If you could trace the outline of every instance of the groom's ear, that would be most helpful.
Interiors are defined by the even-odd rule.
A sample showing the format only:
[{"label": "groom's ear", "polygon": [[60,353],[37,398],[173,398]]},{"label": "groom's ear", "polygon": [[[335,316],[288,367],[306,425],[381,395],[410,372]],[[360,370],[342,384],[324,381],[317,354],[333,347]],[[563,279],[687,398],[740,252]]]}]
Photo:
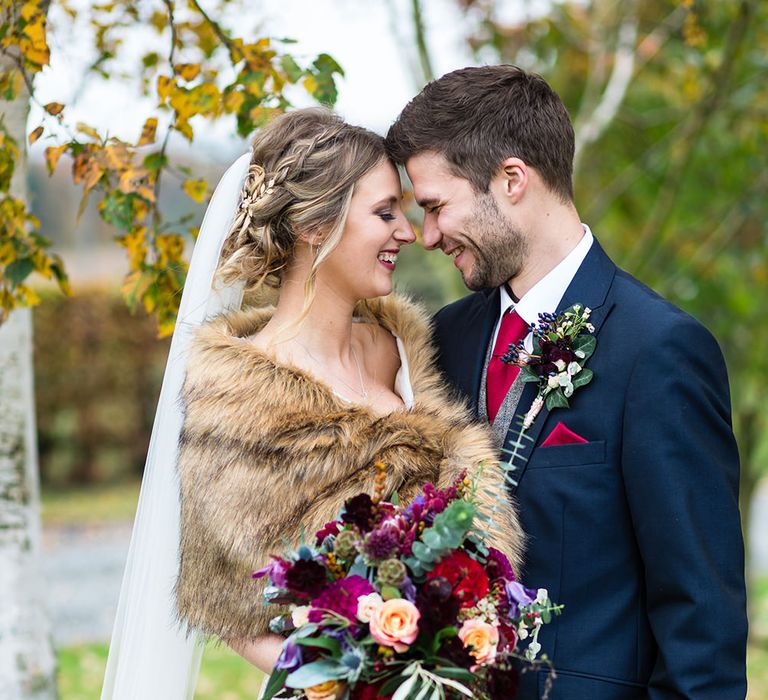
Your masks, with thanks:
[{"label": "groom's ear", "polygon": [[525,162],[516,157],[511,157],[504,160],[501,165],[499,175],[502,192],[508,199],[511,204],[517,204],[521,200],[527,189],[529,181],[529,169]]}]

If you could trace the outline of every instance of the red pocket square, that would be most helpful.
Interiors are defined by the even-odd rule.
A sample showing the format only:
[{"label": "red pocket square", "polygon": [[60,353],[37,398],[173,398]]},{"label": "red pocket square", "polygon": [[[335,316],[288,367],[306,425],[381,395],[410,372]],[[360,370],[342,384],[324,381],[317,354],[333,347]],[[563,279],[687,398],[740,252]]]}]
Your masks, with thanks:
[{"label": "red pocket square", "polygon": [[563,422],[559,422],[540,446],[543,447],[587,443],[588,441],[568,428]]}]

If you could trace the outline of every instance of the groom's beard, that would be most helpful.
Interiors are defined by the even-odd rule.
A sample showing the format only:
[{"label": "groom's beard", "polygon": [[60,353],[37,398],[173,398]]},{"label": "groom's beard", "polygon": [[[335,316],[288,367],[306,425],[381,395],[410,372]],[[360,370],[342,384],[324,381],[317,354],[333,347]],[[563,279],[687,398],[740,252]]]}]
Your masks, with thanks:
[{"label": "groom's beard", "polygon": [[470,249],[474,258],[474,264],[467,276],[463,276],[464,283],[470,290],[477,291],[482,289],[498,287],[519,275],[522,270],[528,251],[528,243],[521,231],[508,221],[501,211],[492,195],[488,193],[476,197],[472,213],[465,221],[462,229],[466,232],[468,241],[465,245]]}]

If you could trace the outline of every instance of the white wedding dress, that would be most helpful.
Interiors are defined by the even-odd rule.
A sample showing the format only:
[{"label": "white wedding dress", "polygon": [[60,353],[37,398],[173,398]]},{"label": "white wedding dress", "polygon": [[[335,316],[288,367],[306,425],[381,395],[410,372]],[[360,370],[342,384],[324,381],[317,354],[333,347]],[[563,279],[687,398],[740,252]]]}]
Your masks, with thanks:
[{"label": "white wedding dress", "polygon": [[[176,616],[174,587],[179,565],[180,517],[179,486],[175,469],[178,455],[178,441],[183,420],[179,400],[186,369],[186,354],[192,331],[206,320],[225,312],[241,308],[243,285],[213,286],[222,244],[232,223],[250,161],[250,153],[240,157],[223,175],[210,201],[194,248],[171,345],[151,437],[138,506],[118,604],[100,700],[189,700],[193,698],[204,643],[196,632],[183,627]],[[408,409],[412,409],[414,400],[408,362],[402,342],[396,338],[401,364],[394,387]]]}]

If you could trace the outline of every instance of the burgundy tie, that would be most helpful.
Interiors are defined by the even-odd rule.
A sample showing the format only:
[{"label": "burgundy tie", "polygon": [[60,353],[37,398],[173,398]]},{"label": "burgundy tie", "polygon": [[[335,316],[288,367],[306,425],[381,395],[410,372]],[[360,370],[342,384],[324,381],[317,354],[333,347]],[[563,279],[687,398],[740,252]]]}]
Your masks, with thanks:
[{"label": "burgundy tie", "polygon": [[487,370],[487,409],[489,422],[493,422],[506,395],[520,370],[518,366],[502,362],[501,357],[505,355],[509,348],[510,344],[515,344],[529,333],[529,326],[513,309],[503,315],[500,327]]}]

